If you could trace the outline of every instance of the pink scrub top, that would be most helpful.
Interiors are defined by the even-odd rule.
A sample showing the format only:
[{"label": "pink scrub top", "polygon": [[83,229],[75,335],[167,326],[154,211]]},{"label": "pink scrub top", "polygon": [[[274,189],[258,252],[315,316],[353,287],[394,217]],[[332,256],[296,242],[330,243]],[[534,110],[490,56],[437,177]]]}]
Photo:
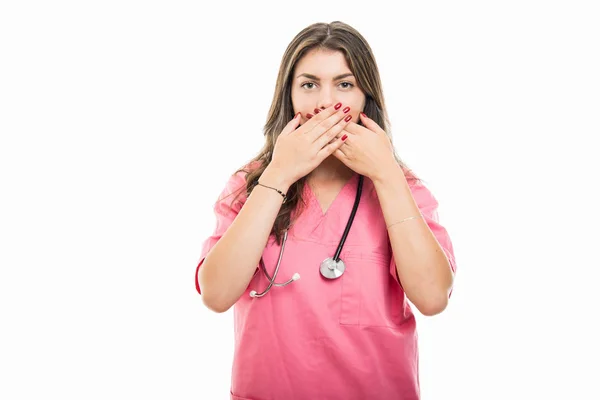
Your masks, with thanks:
[{"label": "pink scrub top", "polygon": [[[234,306],[235,347],[232,371],[231,400],[355,399],[419,399],[418,354],[415,318],[398,279],[385,222],[372,181],[365,177],[361,199],[354,221],[340,256],[346,266],[346,272],[337,279],[329,280],[320,276],[319,267],[323,260],[334,255],[352,210],[358,183],[357,173],[347,183],[324,214],[310,187],[306,184],[303,196],[308,205],[290,229],[276,282],[286,282],[297,272],[302,278],[284,287],[273,287],[263,298],[250,298],[250,291],[262,292],[268,286],[268,279],[258,269],[244,293]],[[413,184],[410,189],[427,223],[448,257],[452,270],[456,269],[452,244],[446,229],[438,223],[437,210],[438,202],[423,184]],[[196,272],[196,288],[200,294],[197,274],[207,254],[232,223],[247,198],[244,190],[231,208],[232,196],[216,203],[214,209],[217,221],[213,234],[205,240]],[[266,268],[272,276],[281,250],[271,235],[263,254]],[[245,186],[245,172],[238,172],[231,177],[219,199]]]}]

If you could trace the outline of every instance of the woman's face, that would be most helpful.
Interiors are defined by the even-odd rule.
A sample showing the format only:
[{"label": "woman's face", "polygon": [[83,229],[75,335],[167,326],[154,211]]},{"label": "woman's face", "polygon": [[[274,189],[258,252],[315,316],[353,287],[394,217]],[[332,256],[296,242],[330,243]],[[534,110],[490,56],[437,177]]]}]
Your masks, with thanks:
[{"label": "woman's face", "polygon": [[343,108],[350,106],[349,114],[353,116],[351,121],[358,124],[358,114],[363,110],[365,103],[365,95],[357,86],[356,81],[347,64],[342,52],[320,49],[313,49],[304,55],[297,63],[294,70],[291,95],[294,114],[301,112],[301,124],[308,120],[307,114],[315,115],[315,109],[321,110],[341,102]]}]

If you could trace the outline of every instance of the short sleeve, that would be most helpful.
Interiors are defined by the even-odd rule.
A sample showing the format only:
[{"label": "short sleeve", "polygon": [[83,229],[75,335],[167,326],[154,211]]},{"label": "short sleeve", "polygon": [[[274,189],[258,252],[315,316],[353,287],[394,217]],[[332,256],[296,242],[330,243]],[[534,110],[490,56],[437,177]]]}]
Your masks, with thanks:
[{"label": "short sleeve", "polygon": [[[196,289],[200,295],[201,291],[198,279],[199,270],[209,252],[227,230],[238,214],[247,198],[245,190],[246,184],[246,173],[242,171],[234,174],[230,178],[222,191],[213,207],[214,214],[216,218],[216,224],[211,236],[205,239],[202,245],[200,254],[199,261],[196,267],[195,280]],[[233,203],[232,202],[241,191],[241,193]]]},{"label": "short sleeve", "polygon": [[[452,272],[456,273],[456,265],[453,246],[451,239],[445,227],[441,225],[439,221],[438,210],[439,203],[427,187],[420,183],[410,185],[413,197],[419,208],[424,219],[440,245],[446,256],[449,262]],[[400,283],[397,274],[396,264],[393,255],[390,262],[390,272],[395,279]]]}]

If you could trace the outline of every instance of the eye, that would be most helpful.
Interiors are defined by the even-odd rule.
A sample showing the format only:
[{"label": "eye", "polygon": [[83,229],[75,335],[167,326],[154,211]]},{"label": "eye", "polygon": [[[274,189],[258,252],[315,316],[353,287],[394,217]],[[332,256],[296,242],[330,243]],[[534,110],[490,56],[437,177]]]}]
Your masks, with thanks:
[{"label": "eye", "polygon": [[[310,90],[314,88],[315,84],[314,82],[306,82],[300,85],[302,86],[299,87]],[[343,89],[350,89],[355,86],[350,82],[345,81],[343,82],[342,82],[338,85],[341,85]],[[309,85],[311,86],[306,86]]]},{"label": "eye", "polygon": [[304,86],[309,85],[313,85],[314,87],[314,83],[312,82],[307,82],[305,83],[304,83],[300,86],[303,88],[308,89],[312,89],[312,87],[307,88],[307,87]]}]

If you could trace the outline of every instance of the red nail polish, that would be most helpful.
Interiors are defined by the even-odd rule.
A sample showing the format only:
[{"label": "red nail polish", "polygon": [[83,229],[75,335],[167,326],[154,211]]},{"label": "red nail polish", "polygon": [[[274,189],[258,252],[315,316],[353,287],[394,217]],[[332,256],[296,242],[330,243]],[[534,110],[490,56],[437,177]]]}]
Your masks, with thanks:
[{"label": "red nail polish", "polygon": [[299,112],[295,114],[294,119],[295,119],[302,113]]},{"label": "red nail polish", "polygon": [[351,120],[352,119],[352,115],[349,115],[343,119],[347,122]]},{"label": "red nail polish", "polygon": [[350,107],[345,107],[343,110],[344,113],[348,113],[350,111]]},{"label": "red nail polish", "polygon": [[343,141],[345,141],[347,139],[347,135],[345,134],[344,134],[341,139]]},{"label": "red nail polish", "polygon": [[342,105],[341,101],[340,103],[337,103],[334,107],[337,111]]},{"label": "red nail polish", "polygon": [[313,115],[309,113],[306,114],[307,119],[309,119],[313,117],[315,115]]},{"label": "red nail polish", "polygon": [[365,118],[367,118],[366,114],[362,112],[361,111],[360,115]]},{"label": "red nail polish", "polygon": [[317,114],[321,111],[317,108],[314,109],[315,114]]}]

